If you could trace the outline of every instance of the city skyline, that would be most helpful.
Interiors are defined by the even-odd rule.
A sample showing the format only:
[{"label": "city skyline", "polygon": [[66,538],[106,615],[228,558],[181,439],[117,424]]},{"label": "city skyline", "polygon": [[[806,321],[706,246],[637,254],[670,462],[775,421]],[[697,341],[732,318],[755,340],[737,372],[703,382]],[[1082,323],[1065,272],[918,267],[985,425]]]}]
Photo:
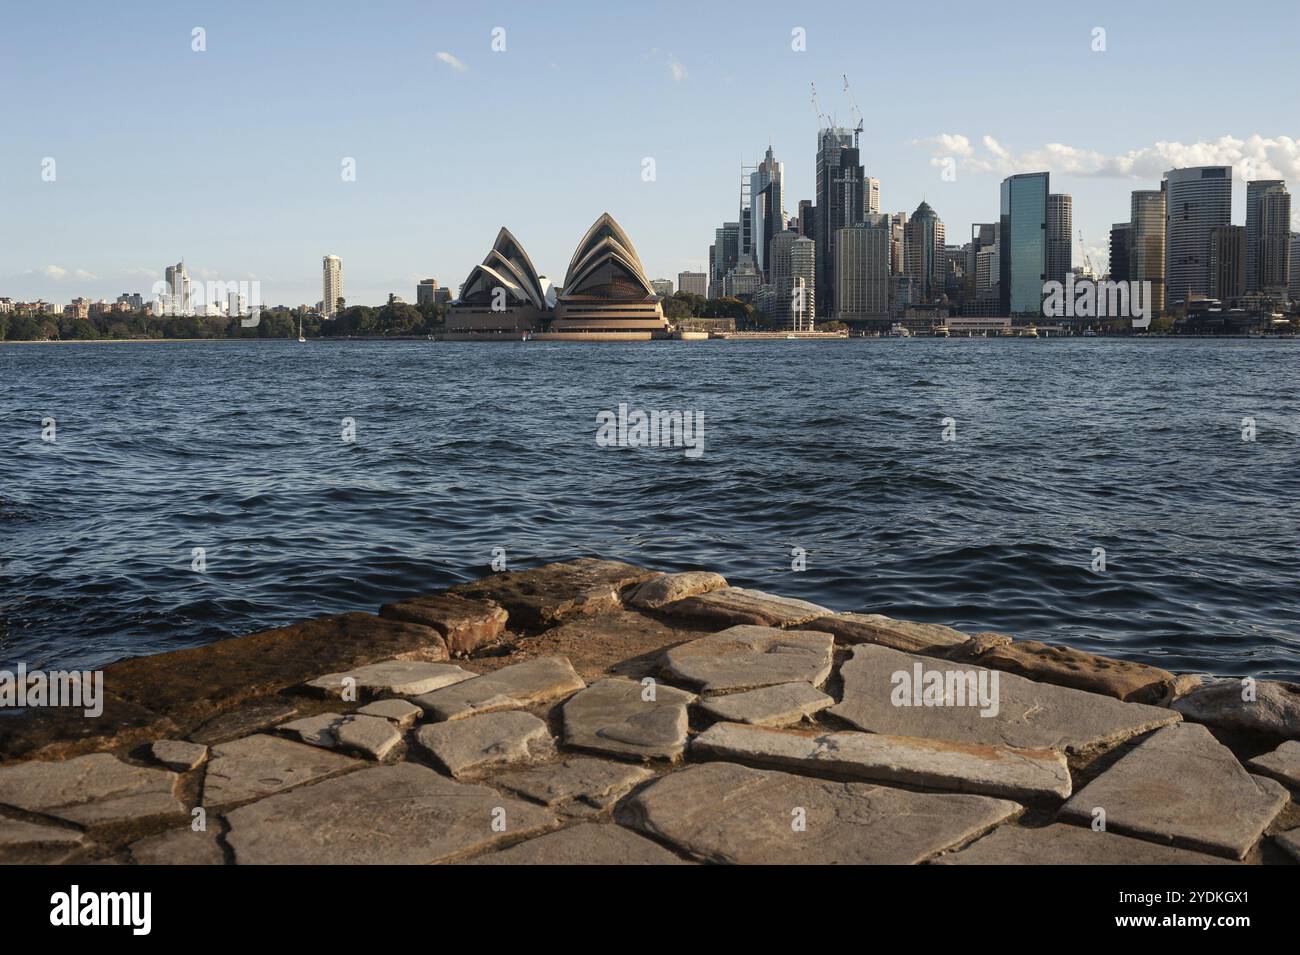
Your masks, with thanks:
[{"label": "city skyline", "polygon": [[[852,120],[838,78],[847,72],[866,115],[860,159],[867,176],[881,181],[881,211],[907,212],[928,201],[956,241],[975,223],[996,220],[999,182],[1013,172],[1049,171],[1053,192],[1073,195],[1073,221],[1094,261],[1104,261],[1111,224],[1124,219],[1132,190],[1158,188],[1163,171],[1187,165],[1234,165],[1232,223],[1245,225],[1245,178],[1300,181],[1300,144],[1280,135],[1290,120],[1227,69],[1156,77],[1148,60],[1179,55],[1178,42],[1216,22],[1229,34],[1252,14],[1203,6],[1194,28],[1153,9],[1139,13],[1109,4],[1086,13],[1041,15],[1024,5],[1015,36],[1031,43],[1023,64],[1058,62],[1084,90],[1111,91],[1104,117],[1046,109],[1045,96],[990,68],[953,63],[886,97],[892,74],[845,42],[832,18],[757,4],[755,23],[700,10],[690,29],[664,35],[665,11],[630,11],[629,29],[643,28],[646,50],[621,60],[607,88],[583,93],[592,109],[617,101],[640,119],[615,122],[607,149],[594,155],[565,144],[552,96],[615,62],[590,41],[616,29],[616,21],[592,14],[590,37],[570,37],[528,9],[508,7],[478,19],[403,5],[357,24],[350,46],[283,11],[259,12],[257,32],[240,28],[241,4],[226,12],[192,8],[149,17],[91,9],[60,28],[72,59],[42,60],[28,40],[51,28],[49,11],[15,10],[2,15],[17,52],[4,66],[52,103],[11,95],[12,144],[0,160],[11,227],[0,241],[0,295],[59,302],[147,291],[183,248],[193,281],[260,280],[266,304],[316,303],[320,296],[319,262],[328,251],[348,262],[349,303],[380,303],[390,291],[412,300],[419,280],[430,277],[453,289],[500,226],[509,223],[552,281],[561,278],[571,231],[608,207],[636,235],[650,277],[708,271],[709,236],[736,215],[736,182],[742,166],[758,163],[770,142],[783,167],[786,215],[814,196],[817,125],[808,83],[817,82],[823,109],[844,126]],[[344,72],[292,54],[317,42],[328,56],[370,49],[401,21],[436,23],[400,81],[385,68]],[[940,24],[896,9],[871,20],[881,47],[914,39],[923,29],[998,53],[1014,44],[968,11],[952,10]],[[458,132],[458,118],[485,108],[522,72],[533,78],[525,100],[547,108]],[[116,40],[137,43],[151,55],[103,76],[75,58]],[[736,112],[723,127],[699,94],[743,85],[762,96],[762,109]],[[170,114],[162,135],[150,87],[159,68],[175,72],[183,108]],[[1282,31],[1257,37],[1248,52],[1226,41],[1219,51],[1223,68],[1286,46]],[[1173,94],[1157,116],[1144,116],[1118,94],[1150,82]],[[764,49],[766,70],[755,71],[752,57],[720,42],[724,20],[738,46]],[[417,91],[434,130],[422,131],[398,107],[414,108]],[[318,83],[337,92],[330,115],[308,101]],[[1274,56],[1279,84],[1300,77],[1296,64]],[[980,97],[949,85],[971,75],[983,83]],[[192,50],[191,30],[204,23],[205,50]],[[506,30],[503,53],[489,46],[498,23]],[[1105,30],[1106,50],[1092,51],[1096,26]],[[806,52],[791,49],[797,29],[806,31]],[[41,178],[46,158],[56,162],[54,181]],[[355,160],[355,180],[340,177],[346,159]]]}]

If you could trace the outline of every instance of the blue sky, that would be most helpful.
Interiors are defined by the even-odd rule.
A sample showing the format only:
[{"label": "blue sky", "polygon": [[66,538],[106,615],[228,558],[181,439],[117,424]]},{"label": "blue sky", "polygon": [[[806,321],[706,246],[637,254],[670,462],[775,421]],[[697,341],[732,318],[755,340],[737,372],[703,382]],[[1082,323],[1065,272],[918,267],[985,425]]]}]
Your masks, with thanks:
[{"label": "blue sky", "polygon": [[[419,276],[456,288],[504,223],[524,242],[539,270],[560,282],[576,242],[599,213],[608,210],[627,228],[652,278],[704,267],[714,227],[736,215],[740,163],[757,161],[770,140],[787,173],[787,212],[813,195],[816,129],[809,84],[816,82],[824,111],[849,122],[840,74],[847,73],[865,117],[863,144],[868,173],[882,180],[882,208],[911,212],[924,197],[947,224],[950,243],[968,238],[970,223],[996,217],[999,180],[1010,171],[1050,168],[1055,190],[1074,194],[1075,226],[1095,259],[1102,255],[1110,222],[1127,219],[1129,190],[1156,187],[1162,167],[1246,158],[1265,176],[1300,179],[1300,59],[1294,55],[1300,8],[1295,2],[1153,2],[711,3],[168,2],[66,3],[54,1],[0,7],[0,215],[0,295],[57,300],[143,291],[183,254],[194,278],[261,280],[265,302],[295,304],[319,300],[321,256],[340,254],[350,303],[379,302],[392,290],[412,301]],[[341,179],[343,157],[356,160],[356,182]],[[41,181],[43,158],[55,158],[56,181]],[[206,52],[191,50],[193,28],[206,30]],[[490,49],[495,27],[505,28],[506,52]],[[806,30],[807,51],[790,48],[794,28]],[[955,182],[940,176],[945,156],[957,164]],[[1105,29],[1106,51],[1091,50],[1096,26]],[[645,157],[655,159],[655,181],[641,178]],[[1234,219],[1242,221],[1243,184],[1238,181]]]}]

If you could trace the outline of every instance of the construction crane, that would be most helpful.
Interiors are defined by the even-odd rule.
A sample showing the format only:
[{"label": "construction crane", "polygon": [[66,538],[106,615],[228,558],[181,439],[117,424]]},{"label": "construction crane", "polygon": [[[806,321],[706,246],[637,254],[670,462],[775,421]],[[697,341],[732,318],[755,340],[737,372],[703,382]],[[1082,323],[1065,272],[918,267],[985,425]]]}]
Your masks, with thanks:
[{"label": "construction crane", "polygon": [[856,116],[857,122],[854,131],[854,149],[859,148],[859,138],[864,128],[863,115],[861,111],[858,107],[851,91],[849,82],[846,74],[842,74],[843,84],[843,90],[849,100],[852,114]]},{"label": "construction crane", "polygon": [[1085,244],[1082,229],[1078,229],[1078,236],[1081,250],[1086,271],[1091,274],[1094,278],[1101,278],[1100,274],[1095,269]]},{"label": "construction crane", "polygon": [[819,122],[819,130],[827,126],[826,116],[821,109],[815,85],[815,83],[811,83],[812,97],[812,103]]}]

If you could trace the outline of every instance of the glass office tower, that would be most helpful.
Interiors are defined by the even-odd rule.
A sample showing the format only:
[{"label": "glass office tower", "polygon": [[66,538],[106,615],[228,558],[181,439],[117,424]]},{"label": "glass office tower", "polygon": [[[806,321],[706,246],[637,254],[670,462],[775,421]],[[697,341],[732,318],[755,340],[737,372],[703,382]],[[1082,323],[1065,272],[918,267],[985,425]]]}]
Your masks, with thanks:
[{"label": "glass office tower", "polygon": [[1000,232],[1000,304],[1004,315],[1040,315],[1047,272],[1047,232],[1049,172],[1012,175],[1003,181],[1001,187]]}]

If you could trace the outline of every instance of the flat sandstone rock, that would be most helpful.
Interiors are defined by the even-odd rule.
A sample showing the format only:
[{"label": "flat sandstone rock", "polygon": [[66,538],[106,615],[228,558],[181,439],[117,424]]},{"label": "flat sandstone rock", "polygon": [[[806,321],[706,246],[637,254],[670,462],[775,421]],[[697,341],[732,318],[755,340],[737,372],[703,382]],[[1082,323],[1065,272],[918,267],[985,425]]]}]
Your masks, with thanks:
[{"label": "flat sandstone rock", "polygon": [[967,634],[946,626],[894,619],[878,614],[841,613],[818,618],[802,625],[803,629],[832,633],[838,642],[847,644],[872,643],[906,652],[940,654],[969,641]]},{"label": "flat sandstone rock", "polygon": [[143,819],[186,815],[189,809],[175,794],[180,776],[167,770],[135,766],[105,752],[77,757],[58,762],[30,761],[0,767],[0,803],[31,812],[54,817],[89,827]]},{"label": "flat sandstone rock", "polygon": [[680,865],[685,863],[657,844],[618,825],[585,823],[556,832],[540,836],[513,847],[473,860],[471,865]]},{"label": "flat sandstone rock", "polygon": [[764,626],[741,625],[677,646],[664,653],[662,667],[667,675],[697,687],[706,694],[757,688],[792,682],[806,682],[814,686],[823,684],[831,672],[834,642],[831,634],[809,631],[792,631]]},{"label": "flat sandstone rock", "polygon": [[165,739],[153,742],[150,750],[153,757],[168,768],[179,773],[189,772],[206,762],[209,749],[204,745],[182,740]]},{"label": "flat sandstone rock", "polygon": [[1075,795],[1060,811],[1060,819],[1091,826],[1096,808],[1105,810],[1106,830],[1241,860],[1289,800],[1283,786],[1271,780],[1250,775],[1227,749],[1202,726],[1184,723],[1163,728],[1142,742]]},{"label": "flat sandstone rock", "polygon": [[1294,790],[1300,791],[1300,741],[1290,740],[1284,742],[1274,751],[1249,760],[1246,765],[1252,772],[1272,778],[1288,786]]},{"label": "flat sandstone rock", "polygon": [[498,710],[517,709],[567,696],[585,685],[566,658],[559,657],[544,657],[506,666],[496,671],[416,697],[413,701],[438,720],[455,720]]},{"label": "flat sandstone rock", "polygon": [[676,759],[684,752],[688,731],[688,705],[696,699],[693,694],[662,684],[648,686],[640,682],[615,677],[596,682],[567,701],[563,706],[564,740],[568,746],[621,756],[648,759]]},{"label": "flat sandstone rock", "polygon": [[365,763],[320,748],[261,734],[212,747],[204,781],[203,801],[207,807],[221,807],[260,798],[306,783],[359,767]]},{"label": "flat sandstone rock", "polygon": [[795,724],[834,704],[834,699],[806,682],[795,682],[776,685],[738,693],[705,698],[699,706],[705,713],[718,719],[733,722],[775,727]]},{"label": "flat sandstone rock", "polygon": [[505,631],[508,615],[504,608],[491,600],[472,600],[450,594],[437,594],[385,605],[380,608],[380,616],[430,627],[442,634],[452,655],[463,655],[494,641]]},{"label": "flat sandstone rock", "polygon": [[1300,861],[1300,828],[1281,833],[1275,836],[1275,840],[1280,847],[1299,863]]},{"label": "flat sandstone rock", "polygon": [[632,590],[624,602],[629,606],[646,609],[657,609],[675,601],[725,588],[728,584],[724,577],[716,573],[703,571],[692,571],[677,573],[665,574],[647,581]]},{"label": "flat sandstone rock", "polygon": [[915,864],[975,837],[1021,812],[1014,802],[974,795],[918,793],[861,783],[829,781],[723,763],[707,763],[672,773],[633,795],[626,805],[627,822],[703,861],[733,864]]},{"label": "flat sandstone rock", "polygon": [[624,589],[657,576],[657,572],[617,561],[592,558],[548,564],[529,570],[496,574],[481,580],[455,586],[448,593],[466,598],[495,602],[507,610],[512,626],[539,629],[553,625],[571,617],[618,608],[620,594]]},{"label": "flat sandstone rock", "polygon": [[55,864],[66,860],[85,844],[85,836],[78,830],[0,816],[0,864]]},{"label": "flat sandstone rock", "polygon": [[750,625],[769,627],[793,627],[833,613],[829,609],[806,601],[778,596],[744,588],[728,587],[683,599],[663,606],[661,610],[666,613],[719,626]]},{"label": "flat sandstone rock", "polygon": [[1259,733],[1291,739],[1300,739],[1300,684],[1261,680],[1249,685],[1240,680],[1232,679],[1206,685],[1176,700],[1172,706],[1188,720],[1225,729]]},{"label": "flat sandstone rock", "polygon": [[[861,644],[853,648],[852,657],[842,665],[843,701],[828,711],[868,732],[1026,749],[1054,749],[1069,753],[1090,753],[1103,750],[1132,737],[1178,721],[1178,715],[1168,709],[1120,701],[1084,691],[1042,683],[968,663],[908,654],[875,645]],[[984,685],[995,706],[983,706],[972,692],[968,692],[966,705],[918,705],[911,689],[918,693],[932,672],[955,684],[962,678]],[[918,665],[923,679],[916,679]],[[996,677],[997,693],[992,693]]]},{"label": "flat sandstone rock", "polygon": [[349,690],[355,691],[352,700],[391,696],[405,697],[421,695],[475,677],[474,673],[452,664],[421,661],[390,660],[363,666],[352,670],[324,675],[308,681],[307,686],[327,695],[343,698]]},{"label": "flat sandstone rock", "polygon": [[225,865],[225,854],[214,829],[195,831],[187,826],[133,842],[129,847],[131,855],[139,865]]},{"label": "flat sandstone rock", "polygon": [[372,702],[358,709],[357,714],[379,717],[392,721],[399,729],[406,729],[413,725],[424,712],[420,707],[408,701],[399,699],[385,699]]},{"label": "flat sandstone rock", "polygon": [[402,734],[392,722],[381,717],[359,714],[324,713],[283,724],[279,729],[295,736],[305,743],[330,749],[337,749],[358,754],[380,762],[401,743]]},{"label": "flat sandstone rock", "polygon": [[1027,828],[1016,825],[1002,826],[963,849],[941,857],[937,862],[949,865],[1208,865],[1232,864],[1225,860],[1209,855],[1170,847],[1105,831],[1058,823],[1039,828]]},{"label": "flat sandstone rock", "polygon": [[1071,779],[1065,757],[1053,750],[1032,751],[853,732],[822,732],[779,730],[733,723],[717,723],[691,741],[692,754],[746,764],[849,779],[902,784],[958,792],[966,792],[1024,800],[1061,800],[1071,795]]},{"label": "flat sandstone rock", "polygon": [[649,769],[632,764],[582,756],[577,756],[531,769],[497,775],[492,778],[493,785],[506,789],[552,808],[579,801],[594,808],[603,808],[619,799],[635,786],[654,775]]},{"label": "flat sandstone rock", "polygon": [[230,830],[226,837],[238,864],[368,864],[419,865],[449,861],[553,826],[557,821],[547,810],[506,796],[486,786],[453,782],[432,769],[409,762],[367,769],[253,803],[227,814]]},{"label": "flat sandstone rock", "polygon": [[995,647],[980,655],[977,662],[981,665],[1017,674],[1028,679],[1052,683],[1113,697],[1125,701],[1156,704],[1169,693],[1175,682],[1175,675],[1165,670],[1139,663],[1105,657],[1064,646],[1055,646],[1033,641],[1018,641],[1005,646]]},{"label": "flat sandstone rock", "polygon": [[523,712],[505,711],[479,715],[468,719],[422,726],[416,733],[416,742],[453,776],[459,776],[547,755],[553,752],[553,742],[546,724],[535,716]]}]

